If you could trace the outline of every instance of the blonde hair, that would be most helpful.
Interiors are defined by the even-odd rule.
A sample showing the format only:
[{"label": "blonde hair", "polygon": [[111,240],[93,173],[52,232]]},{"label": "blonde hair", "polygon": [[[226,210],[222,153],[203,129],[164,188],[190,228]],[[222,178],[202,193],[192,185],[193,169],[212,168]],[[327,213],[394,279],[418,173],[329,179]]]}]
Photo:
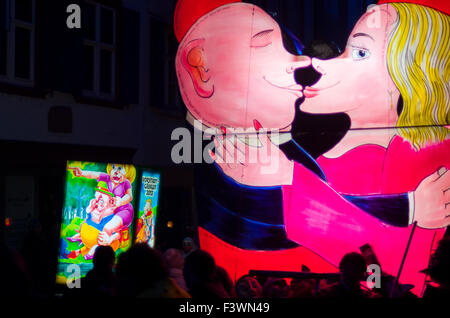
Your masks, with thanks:
[{"label": "blonde hair", "polygon": [[398,16],[391,34],[387,54],[387,63],[390,74],[403,99],[403,109],[397,122],[398,132],[402,137],[410,142],[416,150],[431,143],[442,141],[448,136],[448,129],[443,126],[449,123],[450,85],[450,16],[422,5],[399,3],[389,3],[398,11]]},{"label": "blonde hair", "polygon": [[[133,165],[125,164],[115,164],[117,166],[122,166],[125,170],[126,172],[125,177],[130,181],[128,182],[133,183],[135,179],[136,175],[136,170],[134,166]],[[114,164],[109,163],[108,162],[107,169],[106,168],[108,176],[109,175],[112,169],[112,165]]]}]

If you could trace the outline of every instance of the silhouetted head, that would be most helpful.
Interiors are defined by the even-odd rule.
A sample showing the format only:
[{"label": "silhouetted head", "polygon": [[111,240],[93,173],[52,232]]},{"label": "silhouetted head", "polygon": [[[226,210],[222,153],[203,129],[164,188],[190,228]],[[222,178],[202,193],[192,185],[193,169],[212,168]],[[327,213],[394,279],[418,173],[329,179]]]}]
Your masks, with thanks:
[{"label": "silhouetted head", "polygon": [[354,253],[349,253],[345,255],[341,260],[339,266],[340,271],[342,275],[343,282],[347,285],[359,285],[359,283],[364,277],[367,269],[364,257],[360,253],[352,252]]},{"label": "silhouetted head", "polygon": [[0,243],[0,271],[3,275],[2,276],[2,281],[0,285],[0,297],[23,296],[27,296],[30,289],[30,283],[29,276],[27,275],[25,263],[18,252],[8,247],[4,244]]},{"label": "silhouetted head", "polygon": [[189,237],[187,237],[183,239],[183,249],[186,254],[195,250],[195,243],[193,239]]},{"label": "silhouetted head", "polygon": [[184,265],[184,261],[183,254],[180,250],[172,248],[163,253],[164,262],[165,261],[168,268],[171,268],[182,269]]},{"label": "silhouetted head", "polygon": [[253,277],[248,275],[244,275],[246,276],[243,276],[237,281],[235,286],[236,292],[237,297],[242,298],[260,298],[262,295],[262,287],[256,278]]},{"label": "silhouetted head", "polygon": [[219,266],[216,266],[215,273],[215,280],[222,285],[229,296],[233,296],[234,294],[234,287],[233,282],[231,278],[224,268]]},{"label": "silhouetted head", "polygon": [[315,296],[315,280],[311,279],[295,278],[291,281],[290,287],[292,292],[291,297],[294,298],[311,298]]},{"label": "silhouetted head", "polygon": [[168,275],[161,253],[156,250],[151,248],[145,243],[134,244],[126,253],[121,254],[118,260],[116,271],[119,280],[126,281],[126,285],[135,287],[135,293],[138,294],[148,288],[154,283],[160,280],[166,279]]},{"label": "silhouetted head", "polygon": [[214,259],[207,251],[198,250],[193,252],[186,257],[183,272],[184,278],[189,291],[212,280],[215,272],[216,266]]},{"label": "silhouetted head", "polygon": [[95,269],[104,270],[112,270],[113,267],[115,262],[115,255],[114,251],[111,246],[100,246],[96,248],[93,261],[94,267]]},{"label": "silhouetted head", "polygon": [[284,279],[280,278],[269,278],[264,285],[263,292],[263,297],[272,298],[288,298],[290,295],[290,288],[289,286]]},{"label": "silhouetted head", "polygon": [[439,243],[439,245],[431,259],[431,264],[429,268],[424,272],[428,273],[433,280],[441,284],[448,286],[450,286],[450,236],[442,239]]}]

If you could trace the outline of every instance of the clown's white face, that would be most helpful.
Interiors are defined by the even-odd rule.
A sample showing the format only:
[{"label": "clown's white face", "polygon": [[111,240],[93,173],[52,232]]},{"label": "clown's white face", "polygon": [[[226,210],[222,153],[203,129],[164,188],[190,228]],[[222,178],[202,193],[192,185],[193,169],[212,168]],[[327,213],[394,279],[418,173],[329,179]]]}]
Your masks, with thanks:
[{"label": "clown's white face", "polygon": [[125,181],[126,171],[123,165],[121,165],[113,164],[110,173],[110,177],[113,183],[118,184],[119,184]]},{"label": "clown's white face", "polygon": [[97,191],[95,194],[96,205],[96,209],[98,212],[102,212],[104,211],[111,206],[111,197],[108,195],[104,193]]}]

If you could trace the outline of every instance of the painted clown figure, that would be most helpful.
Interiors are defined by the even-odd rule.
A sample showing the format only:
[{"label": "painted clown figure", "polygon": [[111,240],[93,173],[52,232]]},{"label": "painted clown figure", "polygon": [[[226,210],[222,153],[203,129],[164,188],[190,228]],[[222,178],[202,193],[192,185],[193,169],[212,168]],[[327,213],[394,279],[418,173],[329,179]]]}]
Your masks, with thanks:
[{"label": "painted clown figure", "polygon": [[[372,247],[384,271],[396,276],[413,229],[417,225],[401,281],[415,285],[415,292],[419,295],[426,277],[418,272],[427,266],[430,252],[448,224],[448,189],[450,185],[448,134],[448,100],[424,108],[430,117],[418,115],[410,104],[418,100],[408,98],[410,88],[401,77],[405,72],[400,69],[394,82],[389,80],[396,68],[404,66],[401,61],[387,62],[394,66],[386,72],[381,66],[386,64],[384,58],[396,59],[385,46],[393,33],[392,24],[407,23],[409,16],[395,6],[384,4],[370,10],[377,10],[380,23],[372,30],[365,29],[368,12],[352,33],[347,50],[332,63],[289,53],[282,44],[285,38],[280,27],[270,16],[257,6],[237,1],[198,1],[180,0],[177,5],[174,21],[175,33],[180,43],[176,59],[176,67],[181,94],[188,110],[187,121],[199,130],[216,132],[215,150],[209,153],[215,165],[205,165],[196,179],[200,217],[200,247],[210,252],[218,264],[226,269],[235,280],[252,269],[298,271],[303,263],[316,272],[336,271],[338,262],[346,253],[356,251],[367,244]],[[375,145],[376,155],[364,152],[346,162],[347,176],[336,176],[342,167],[338,160],[328,163],[323,157],[317,162],[292,139],[291,132],[297,98],[305,98],[303,109],[310,112],[346,112],[348,109],[333,109],[354,101],[355,105],[372,105],[373,109],[357,109],[349,114],[354,128],[372,128],[378,132],[347,139],[335,146],[344,149],[353,140],[357,140],[348,150],[364,145]],[[305,87],[295,82],[294,71],[311,65],[321,74],[320,80]],[[436,133],[411,134],[403,127],[415,117],[427,118],[425,124],[437,126]],[[437,79],[436,97],[448,91],[449,67],[443,67],[443,78]],[[364,75],[363,70],[370,66],[379,73],[371,78],[371,85],[353,88]],[[264,162],[247,162],[248,149],[254,149],[265,158]],[[370,187],[354,178],[350,167],[363,167],[365,163],[368,171],[360,170],[359,180],[368,180]],[[398,102],[400,94],[403,98],[403,107],[399,116],[388,101]],[[234,137],[234,129],[244,129],[247,138]],[[384,127],[395,127],[404,132],[397,135],[393,129],[381,136]],[[448,10],[439,21],[448,30]],[[332,88],[341,82],[347,84],[333,96]],[[272,162],[276,162],[276,172],[263,173]],[[448,60],[438,54],[431,61],[438,60],[448,66]],[[412,168],[401,164],[400,158],[411,161]],[[237,158],[241,152],[243,160],[225,161],[225,157]],[[346,182],[353,187],[349,192],[338,181]],[[277,131],[277,134],[259,134],[263,131]],[[364,67],[350,62],[370,64]],[[442,45],[448,47],[447,36]],[[345,74],[348,84],[339,75]],[[388,146],[400,143],[395,149]],[[368,46],[373,39],[374,47]],[[423,103],[432,99],[425,97]]]},{"label": "painted clown figure", "polygon": [[[107,173],[95,171],[87,171],[77,167],[69,167],[73,172],[76,177],[82,177],[90,179],[94,179],[100,182],[104,182],[108,191],[114,194],[114,215],[105,226],[102,236],[99,237],[99,245],[109,245],[114,241],[113,233],[119,233],[128,229],[133,220],[134,214],[134,210],[131,203],[133,199],[131,183],[135,180],[136,174],[136,170],[133,165],[121,164],[108,164],[106,169]],[[78,240],[76,236],[71,238],[72,241]]]},{"label": "painted clown figure", "polygon": [[[89,205],[85,211],[89,214],[80,226],[79,233],[77,236],[83,245],[80,249],[72,251],[70,253],[67,257],[72,259],[76,258],[81,254],[87,261],[93,258],[95,251],[98,246],[98,240],[103,234],[105,225],[109,223],[114,216],[114,212],[115,208],[114,203],[114,199],[115,195],[109,191],[105,182],[100,181],[96,189],[95,198],[91,200]],[[113,233],[114,238],[110,245],[115,252],[120,244],[120,233]]]}]

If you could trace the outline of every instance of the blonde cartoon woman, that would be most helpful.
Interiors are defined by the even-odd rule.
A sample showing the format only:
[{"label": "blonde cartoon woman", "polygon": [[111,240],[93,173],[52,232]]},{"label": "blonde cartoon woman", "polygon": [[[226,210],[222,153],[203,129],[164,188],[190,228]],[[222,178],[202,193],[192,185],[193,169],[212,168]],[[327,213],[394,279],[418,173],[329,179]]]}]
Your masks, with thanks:
[{"label": "blonde cartoon woman", "polygon": [[[327,113],[344,112],[351,118],[351,129],[336,146],[318,160],[333,188],[342,193],[399,193],[413,190],[426,177],[442,167],[441,174],[449,167],[450,149],[449,131],[450,89],[450,30],[449,1],[419,0],[401,1],[397,0],[370,7],[357,23],[348,40],[347,48],[341,56],[328,60],[312,59],[312,65],[322,76],[314,86],[305,88],[306,101],[299,107],[304,111],[312,113]],[[448,226],[446,218],[448,210],[443,209],[440,218],[437,214],[435,220],[427,219],[425,215],[411,214],[409,222],[417,221],[419,226],[430,229]]]},{"label": "blonde cartoon woman", "polygon": [[[338,217],[325,211],[320,214],[322,218],[333,217],[333,233],[346,233],[345,237],[335,244],[332,253],[320,244],[320,231],[315,231],[311,237],[304,241],[300,218],[296,220],[295,238],[327,258],[334,258],[373,239],[383,269],[396,276],[403,254],[394,251],[405,251],[412,229],[408,225],[417,224],[405,262],[401,278],[415,285],[415,292],[420,293],[426,277],[418,272],[427,266],[430,253],[450,222],[450,194],[448,180],[450,161],[449,117],[450,101],[450,2],[430,0],[383,0],[376,6],[370,7],[357,23],[349,37],[346,49],[341,56],[328,60],[312,59],[312,65],[321,75],[320,80],[311,87],[305,87],[304,94],[306,98],[300,109],[312,113],[329,113],[344,112],[351,118],[351,129],[336,146],[317,160],[327,176],[329,184],[338,192],[357,195],[408,193],[413,198],[408,221],[403,228],[397,229],[367,220],[359,220],[349,211],[343,211]],[[421,182],[436,186],[441,195],[435,202],[421,201],[422,192],[412,193]],[[338,226],[354,223],[355,228],[351,230]],[[435,209],[426,208],[435,203]]]},{"label": "blonde cartoon woman", "polygon": [[[104,227],[98,236],[98,245],[109,245],[120,237],[120,232],[128,228],[132,222],[134,213],[131,203],[133,199],[131,183],[135,180],[136,174],[135,166],[124,164],[107,164],[107,173],[105,173],[94,171],[85,171],[78,167],[69,167],[73,172],[76,177],[83,177],[105,182],[107,186],[107,190],[114,194],[114,204],[115,208],[114,212],[114,216]],[[80,241],[80,235],[78,234],[68,239],[71,241]]]},{"label": "blonde cartoon woman", "polygon": [[[345,51],[338,57],[327,60],[312,59],[311,64],[321,77],[314,85],[304,87],[305,101],[299,106],[302,111],[312,113],[346,113],[351,119],[351,128],[337,145],[317,160],[326,175],[329,188],[325,187],[321,181],[311,176],[283,156],[278,156],[279,170],[277,175],[288,177],[277,184],[283,184],[283,215],[288,238],[306,247],[336,266],[344,254],[358,250],[369,242],[380,261],[383,271],[397,276],[411,233],[413,233],[399,281],[414,285],[413,293],[420,294],[426,278],[420,271],[427,266],[431,251],[450,223],[450,193],[449,189],[450,143],[448,128],[450,101],[450,2],[431,0],[399,0],[372,6],[359,20],[350,34]],[[395,214],[395,205],[385,211],[391,219],[396,217],[395,225],[383,223],[382,218],[374,218],[348,205],[346,200],[336,196],[336,192],[349,196],[362,196],[381,195],[387,198],[405,192],[409,198],[409,212],[405,217]],[[223,171],[239,180],[243,169],[229,169],[223,164]],[[438,193],[435,199],[423,200],[427,193]],[[247,176],[256,176],[247,171]],[[428,185],[428,190],[422,191]]]}]

